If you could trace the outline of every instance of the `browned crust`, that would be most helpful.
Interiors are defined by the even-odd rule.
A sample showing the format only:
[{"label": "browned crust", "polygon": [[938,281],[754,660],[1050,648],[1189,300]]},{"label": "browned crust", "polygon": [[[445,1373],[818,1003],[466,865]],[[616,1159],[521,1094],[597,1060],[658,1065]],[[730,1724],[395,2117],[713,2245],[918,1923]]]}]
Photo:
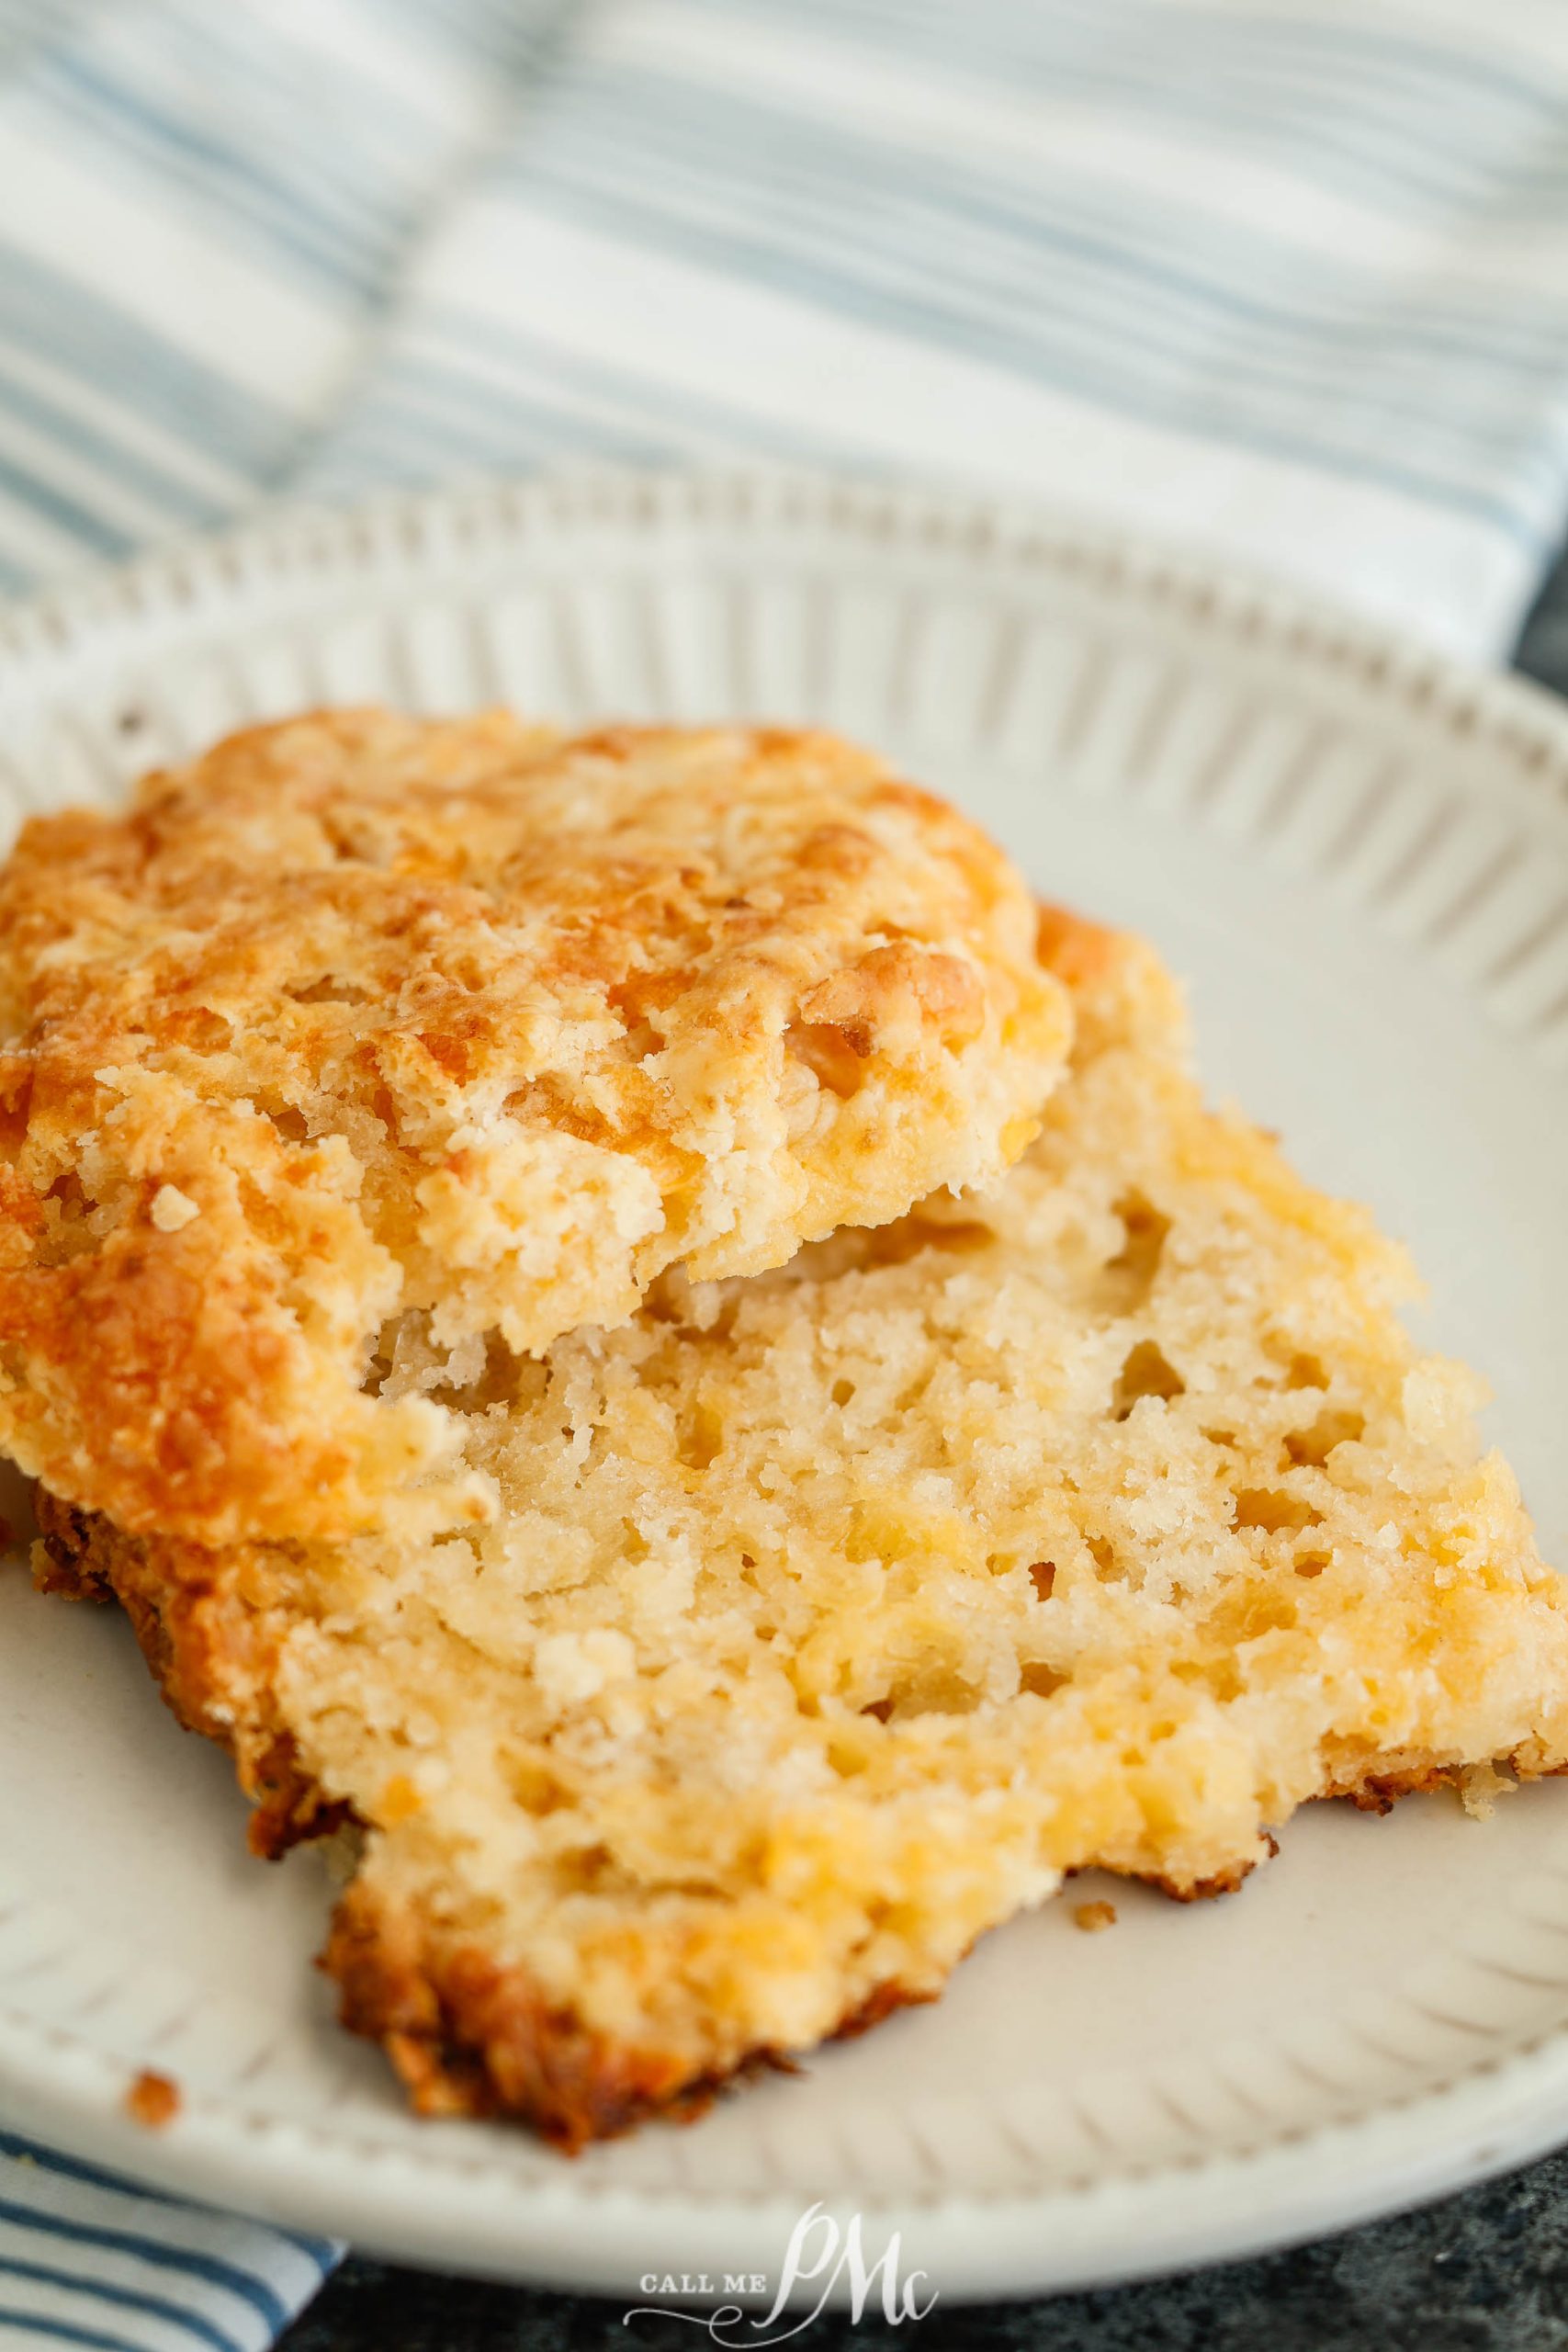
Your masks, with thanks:
[{"label": "browned crust", "polygon": [[1209,1878],[1184,1884],[1171,1877],[1149,1874],[1144,1880],[1171,1900],[1184,1904],[1211,1899],[1237,1892],[1263,1859],[1273,1859],[1279,1852],[1278,1841],[1269,1833],[1264,1833],[1263,1841],[1268,1853],[1253,1860],[1238,1862]]},{"label": "browned crust", "polygon": [[618,2135],[655,2112],[688,2120],[710,2104],[718,2079],[692,2076],[677,2057],[618,2045],[587,2029],[569,2010],[548,2005],[521,1970],[503,1970],[474,1948],[437,1949],[409,1918],[391,1917],[362,1889],[351,1886],[338,1905],[320,1965],[340,1985],[340,2020],[348,2030],[381,2044],[419,2113],[424,2116],[521,2117],[562,2151],[573,2154],[592,2140]]},{"label": "browned crust", "polygon": [[1381,1773],[1370,1772],[1337,1785],[1329,1792],[1353,1804],[1359,1810],[1382,1816],[1390,1813],[1400,1798],[1412,1794],[1433,1792],[1445,1786],[1458,1785],[1461,1776],[1457,1768],[1430,1767],[1418,1770]]},{"label": "browned crust", "polygon": [[35,1515],[40,1536],[33,1551],[33,1581],[39,1592],[104,1603],[117,1597],[107,1575],[101,1552],[96,1552],[89,1516],[40,1487],[34,1488]]},{"label": "browned crust", "polygon": [[936,1990],[915,1990],[896,1983],[887,1983],[874,1988],[857,2007],[847,2014],[828,2038],[834,2041],[854,2039],[870,2030],[902,2007],[925,2005],[941,1997]]},{"label": "browned crust", "polygon": [[[1365,1812],[1385,1816],[1401,1798],[1411,1794],[1430,1793],[1445,1787],[1462,1788],[1471,1766],[1453,1765],[1386,1772],[1368,1771],[1345,1778],[1326,1790],[1326,1795],[1346,1800]],[[1521,1751],[1490,1760],[1526,1784],[1545,1778],[1568,1776],[1568,1762],[1543,1765]]]},{"label": "browned crust", "polygon": [[[556,2147],[573,2154],[592,2142],[621,2135],[649,2117],[687,2123],[706,2110],[722,2086],[760,2071],[795,2072],[792,2053],[769,2046],[757,2047],[728,2069],[696,2072],[677,2053],[617,2042],[587,2028],[570,2009],[547,2003],[524,1971],[502,1968],[473,1947],[441,1948],[405,1916],[389,1915],[366,1889],[352,1886],[339,1904],[320,1964],[341,1986],[340,2019],[349,2030],[381,2043],[421,2115],[523,2118]],[[823,2039],[839,2041],[864,2034],[901,2007],[935,1999],[936,1994],[890,1983],[877,1986]]]}]

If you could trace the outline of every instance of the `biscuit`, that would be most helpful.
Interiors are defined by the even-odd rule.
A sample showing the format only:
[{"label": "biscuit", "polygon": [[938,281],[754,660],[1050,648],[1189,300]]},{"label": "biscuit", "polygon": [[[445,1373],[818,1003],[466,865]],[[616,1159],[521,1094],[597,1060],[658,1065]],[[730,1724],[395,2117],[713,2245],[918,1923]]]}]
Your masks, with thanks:
[{"label": "biscuit", "polygon": [[975,1938],[1090,1864],[1156,1882],[1183,1899],[1239,1885],[1297,1804],[1336,1793],[1380,1809],[1404,1789],[1560,1770],[1568,1759],[1568,1614],[1502,1459],[1476,1446],[1470,1375],[1416,1351],[1395,1317],[1410,1269],[1363,1214],[1308,1189],[1263,1135],[1201,1105],[1172,985],[1137,943],[1051,914],[1041,941],[1076,1000],[1076,1059],[1030,1154],[983,1202],[937,1195],[882,1230],[842,1233],[746,1283],[664,1278],[632,1322],[560,1340],[543,1361],[489,1361],[468,1394],[469,1456],[505,1498],[496,1522],[445,1543],[252,1545],[223,1553],[132,1537],[46,1500],[43,1581],[120,1595],[175,1711],[237,1751],[262,1851],[353,1818],[365,1843],[326,1951],[348,2025],[382,2041],[422,2111],[518,2114],[569,2148],[658,2109],[688,2114],[726,2077],[933,1996]]},{"label": "biscuit", "polygon": [[326,713],[232,737],[190,767],[148,777],[127,813],[72,812],[30,822],[0,880],[0,1444],[60,1495],[107,1512],[120,1525],[220,1543],[259,1534],[323,1536],[374,1523],[446,1526],[483,1514],[494,1498],[457,1460],[462,1429],[444,1404],[496,1338],[522,1355],[581,1325],[619,1323],[671,1263],[705,1278],[757,1272],[840,1225],[890,1220],[935,1184],[987,1184],[1025,1147],[1065,1059],[1071,1022],[1066,992],[1034,962],[1032,903],[1015,868],[969,820],[831,736],[749,729],[620,729],[566,741],[501,714],[441,724],[361,711]]}]

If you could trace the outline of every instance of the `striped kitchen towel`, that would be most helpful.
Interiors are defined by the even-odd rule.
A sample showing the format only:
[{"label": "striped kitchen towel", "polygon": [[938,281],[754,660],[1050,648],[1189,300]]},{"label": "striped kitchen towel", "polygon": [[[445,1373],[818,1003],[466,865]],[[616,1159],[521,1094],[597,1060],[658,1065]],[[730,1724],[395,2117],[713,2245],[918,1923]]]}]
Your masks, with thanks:
[{"label": "striped kitchen towel", "polygon": [[263,493],[330,494],[603,456],[661,461],[750,452],[966,479],[1095,509],[1302,581],[1472,654],[1504,651],[1568,514],[1568,9],[1546,0],[0,0],[0,582],[16,583],[240,510]]},{"label": "striped kitchen towel", "polygon": [[855,467],[917,469],[1072,502],[1296,578],[1468,652],[1503,651],[1568,513],[1568,8],[1518,0],[608,0],[563,44],[500,155],[418,257],[374,371],[305,477],[331,493],[610,449],[636,458],[763,448]]},{"label": "striped kitchen towel", "polygon": [[319,2287],[342,2250],[331,2244],[178,2204],[0,2132],[0,2346],[58,2352],[61,2346],[90,2347],[90,2352],[263,2352]]},{"label": "striped kitchen towel", "polygon": [[356,380],[405,264],[465,173],[503,131],[553,11],[550,0],[0,0],[0,590],[18,588],[167,536],[226,520],[287,482]]}]

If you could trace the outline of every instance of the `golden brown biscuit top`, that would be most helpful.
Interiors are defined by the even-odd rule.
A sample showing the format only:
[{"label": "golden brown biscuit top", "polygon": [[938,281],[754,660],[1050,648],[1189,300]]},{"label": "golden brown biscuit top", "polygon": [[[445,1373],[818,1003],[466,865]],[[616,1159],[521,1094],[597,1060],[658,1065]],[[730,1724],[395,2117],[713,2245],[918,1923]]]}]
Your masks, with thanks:
[{"label": "golden brown biscuit top", "polygon": [[[119,1521],[217,1541],[249,1533],[326,1533],[410,1510],[447,1522],[486,1510],[479,1486],[442,1480],[458,1437],[441,1388],[471,1382],[490,1335],[525,1354],[579,1325],[621,1321],[668,1264],[704,1277],[758,1272],[840,1224],[885,1222],[933,1186],[992,1181],[1026,1144],[1070,1041],[1066,993],[1034,960],[1029,894],[1002,853],[957,812],[830,736],[756,730],[615,729],[569,741],[497,713],[450,724],[359,710],[320,714],[234,736],[190,767],[146,778],[126,814],[72,811],[28,824],[0,881],[0,1442],[59,1492]],[[417,1376],[399,1337],[417,1327]]]}]

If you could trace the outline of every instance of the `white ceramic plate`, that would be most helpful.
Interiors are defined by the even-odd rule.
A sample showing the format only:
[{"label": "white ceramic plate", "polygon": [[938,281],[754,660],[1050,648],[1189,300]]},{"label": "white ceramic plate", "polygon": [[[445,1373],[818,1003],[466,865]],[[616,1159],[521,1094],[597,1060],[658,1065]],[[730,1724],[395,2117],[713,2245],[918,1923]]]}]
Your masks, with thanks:
[{"label": "white ceramic plate", "polygon": [[[137,768],[243,720],[322,699],[379,696],[439,708],[502,698],[555,717],[741,714],[822,720],[873,739],[990,823],[1050,893],[1149,932],[1192,986],[1209,1082],[1278,1128],[1312,1178],[1368,1201],[1415,1249],[1433,1284],[1428,1334],[1480,1366],[1551,1555],[1568,1562],[1568,1454],[1562,1439],[1568,1216],[1568,723],[1543,696],[1408,652],[1354,623],[1088,535],[943,501],[745,474],[679,482],[606,477],[285,523],[45,601],[0,624],[0,794],[21,808],[114,793]],[[1568,2138],[1568,1784],[1514,1796],[1483,1826],[1443,1801],[1411,1801],[1385,1822],[1325,1806],[1292,1824],[1280,1859],[1231,1901],[1183,1909],[1121,1886],[1115,1931],[1085,1938],[1062,1904],[998,1932],[962,1969],[943,2002],[730,2098],[692,2131],[656,2128],[570,2165],[500,2128],[412,2121],[376,2054],[340,2035],[312,1970],[331,1890],[310,1854],[270,1871],[248,1860],[228,1762],[172,1725],[116,1616],[36,1599],[20,1572],[0,1577],[0,2109],[26,2131],[168,2185],[413,2260],[637,2295],[644,2274],[777,2274],[795,2220],[818,2199],[956,2298],[1122,2278],[1318,2233],[1468,2180]],[[165,2133],[138,2133],[120,2109],[130,2071],[150,2064],[179,2080],[184,2109]]]}]

